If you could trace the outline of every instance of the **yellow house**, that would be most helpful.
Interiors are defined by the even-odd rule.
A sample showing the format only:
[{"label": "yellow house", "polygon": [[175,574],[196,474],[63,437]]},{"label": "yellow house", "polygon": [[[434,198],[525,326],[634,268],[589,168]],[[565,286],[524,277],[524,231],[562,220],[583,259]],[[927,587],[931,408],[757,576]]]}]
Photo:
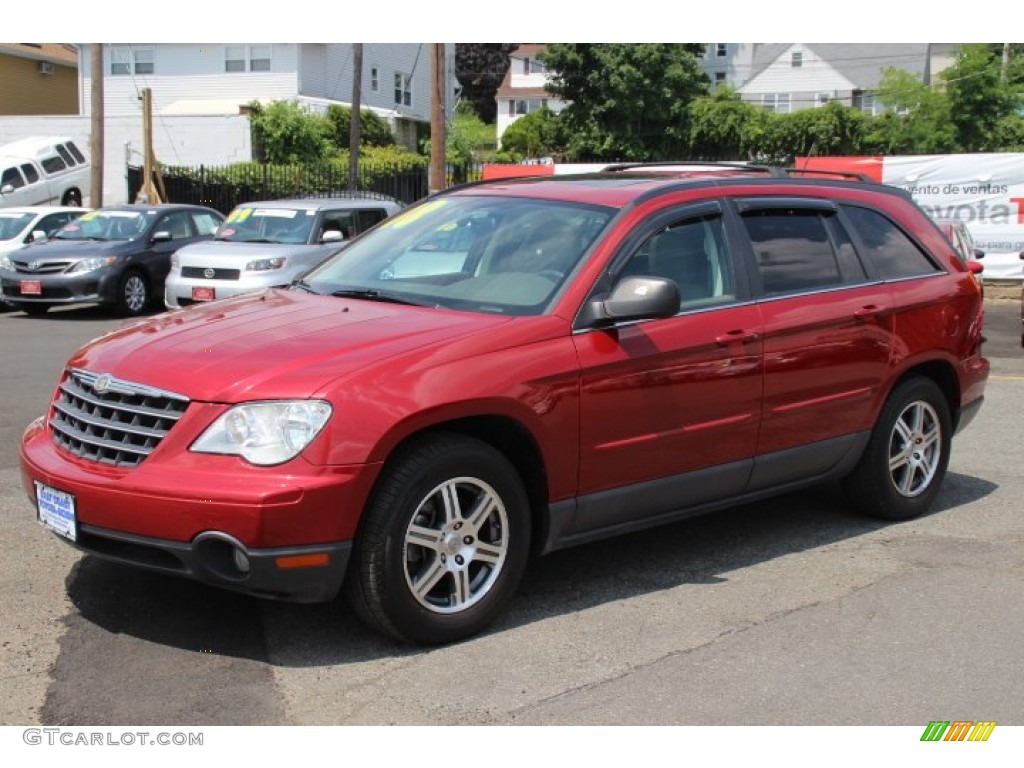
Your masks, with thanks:
[{"label": "yellow house", "polygon": [[53,43],[0,43],[0,115],[77,115],[79,111],[78,59],[77,50],[74,45]]}]

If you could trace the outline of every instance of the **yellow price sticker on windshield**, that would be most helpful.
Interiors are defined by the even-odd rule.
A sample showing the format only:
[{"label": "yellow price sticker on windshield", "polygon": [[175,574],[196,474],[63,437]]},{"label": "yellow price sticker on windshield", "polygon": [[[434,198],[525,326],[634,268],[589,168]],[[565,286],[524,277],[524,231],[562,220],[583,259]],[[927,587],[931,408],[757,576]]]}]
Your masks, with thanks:
[{"label": "yellow price sticker on windshield", "polygon": [[86,221],[91,220],[97,217],[98,213],[94,211],[92,212],[88,212],[77,218],[82,221]]},{"label": "yellow price sticker on windshield", "polygon": [[446,204],[447,200],[438,200],[432,202],[423,204],[407,211],[399,214],[389,219],[380,226],[385,227],[401,228],[418,220],[424,216],[442,207]]},{"label": "yellow price sticker on windshield", "polygon": [[225,223],[241,222],[248,218],[252,212],[252,208],[245,208],[243,209],[236,209],[229,214],[225,221]]}]

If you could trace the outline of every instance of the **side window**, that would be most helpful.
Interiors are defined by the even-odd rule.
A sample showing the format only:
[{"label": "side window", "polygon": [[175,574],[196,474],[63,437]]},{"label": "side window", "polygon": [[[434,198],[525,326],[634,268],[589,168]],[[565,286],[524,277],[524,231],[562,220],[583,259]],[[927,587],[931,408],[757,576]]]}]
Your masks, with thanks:
[{"label": "side window", "polygon": [[19,170],[15,166],[4,170],[0,178],[0,187],[10,185],[16,189],[25,186],[25,182]]},{"label": "side window", "polygon": [[74,214],[67,212],[62,212],[43,217],[32,230],[40,230],[44,232],[49,236],[54,232],[70,221],[75,218]]},{"label": "side window", "polygon": [[174,240],[192,237],[192,234],[189,223],[189,218],[186,212],[175,212],[167,215],[160,221],[153,232],[166,231],[170,233]]},{"label": "side window", "polygon": [[42,159],[41,164],[45,172],[52,174],[63,170],[67,167],[64,161],[60,156],[53,156]]},{"label": "side window", "polygon": [[351,210],[337,210],[333,211],[326,211],[324,214],[321,232],[334,231],[340,231],[344,239],[350,239],[357,234],[356,228],[355,212]]},{"label": "side window", "polygon": [[679,286],[682,308],[729,302],[735,299],[735,292],[732,265],[726,248],[722,219],[717,215],[679,220],[661,229],[645,241],[626,264],[620,277],[640,275],[669,278]]},{"label": "side window", "polygon": [[195,230],[200,235],[211,235],[215,233],[221,222],[213,214],[205,212],[197,212],[191,214]]},{"label": "side window", "polygon": [[370,209],[366,210],[362,210],[358,212],[359,232],[367,230],[386,218],[386,212],[380,209]]},{"label": "side window", "polygon": [[883,278],[890,279],[925,275],[941,271],[913,241],[889,219],[876,211],[855,206],[844,206],[844,212],[849,218],[866,250],[866,255]]},{"label": "side window", "polygon": [[57,144],[55,148],[68,167],[74,167],[77,163],[70,153],[63,144]]},{"label": "side window", "polygon": [[[764,294],[775,295],[813,290],[857,282],[864,277],[849,239],[838,224],[830,227],[832,215],[812,210],[758,210],[744,214],[743,220],[752,244]],[[829,235],[829,229],[841,236],[835,246]],[[846,271],[840,268],[841,257],[846,263]]]},{"label": "side window", "polygon": [[65,146],[74,158],[79,164],[85,163],[86,160],[83,154],[72,141],[68,141]]},{"label": "side window", "polygon": [[32,164],[26,163],[21,165],[21,169],[24,174],[26,179],[29,184],[36,183],[39,179],[39,174],[35,167]]}]

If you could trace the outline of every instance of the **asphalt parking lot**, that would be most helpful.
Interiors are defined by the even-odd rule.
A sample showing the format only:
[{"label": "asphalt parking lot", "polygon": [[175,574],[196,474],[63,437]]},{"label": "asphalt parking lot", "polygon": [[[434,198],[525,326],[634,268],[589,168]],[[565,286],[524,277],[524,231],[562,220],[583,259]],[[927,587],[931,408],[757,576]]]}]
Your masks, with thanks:
[{"label": "asphalt parking lot", "polygon": [[63,362],[79,345],[121,324],[99,308],[67,308],[34,319],[19,313],[1,313],[0,511],[6,555],[0,559],[0,724],[93,725],[571,724],[924,725],[935,719],[994,720],[1004,725],[1024,724],[1024,695],[1017,670],[1024,668],[1024,479],[1019,439],[1024,430],[1024,356],[1020,353],[1020,301],[991,294],[985,313],[992,370],[986,403],[976,421],[955,440],[949,474],[933,513],[913,521],[889,525],[850,514],[838,487],[828,486],[550,555],[534,562],[510,611],[484,635],[452,646],[426,649],[398,645],[366,630],[342,603],[302,606],[261,601],[166,577],[145,574],[80,555],[39,528],[19,483],[16,452],[21,429],[44,411]]}]

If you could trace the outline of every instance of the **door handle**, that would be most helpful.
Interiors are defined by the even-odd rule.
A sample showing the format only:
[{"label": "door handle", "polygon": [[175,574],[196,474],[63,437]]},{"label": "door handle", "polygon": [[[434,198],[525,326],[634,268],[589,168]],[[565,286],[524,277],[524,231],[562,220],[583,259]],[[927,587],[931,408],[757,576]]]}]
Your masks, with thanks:
[{"label": "door handle", "polygon": [[870,304],[861,307],[854,311],[854,318],[862,321],[876,316],[882,312],[882,308],[878,305]]},{"label": "door handle", "polygon": [[732,343],[754,342],[759,337],[757,332],[745,329],[735,329],[719,335],[715,339],[716,343],[721,346],[725,346]]}]

